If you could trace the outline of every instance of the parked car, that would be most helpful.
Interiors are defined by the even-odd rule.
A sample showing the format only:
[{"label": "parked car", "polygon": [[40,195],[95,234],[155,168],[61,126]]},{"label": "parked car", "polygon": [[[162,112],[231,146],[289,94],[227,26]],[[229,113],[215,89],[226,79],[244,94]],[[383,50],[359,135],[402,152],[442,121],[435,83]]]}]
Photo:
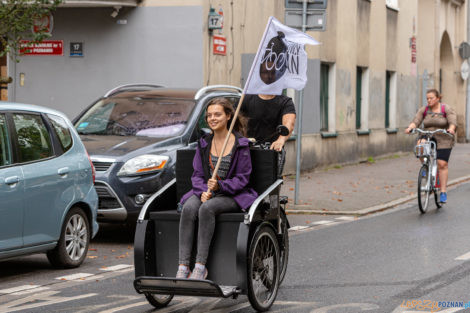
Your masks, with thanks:
[{"label": "parked car", "polygon": [[78,135],[69,120],[61,113],[54,110],[37,106],[4,102],[0,102],[0,260],[32,253],[46,252],[49,260],[54,267],[70,268],[79,266],[85,260],[90,240],[98,232],[97,213],[98,198],[94,187],[94,168]]},{"label": "parked car", "polygon": [[171,89],[153,85],[136,84],[120,86],[109,91],[75,118],[74,125],[86,147],[97,171],[95,185],[99,197],[98,222],[118,222],[134,225],[142,206],[150,196],[175,177],[176,150],[195,147],[197,139],[208,129],[205,119],[205,106],[213,97],[225,97],[234,103],[238,101],[242,90],[238,87],[218,85],[205,87],[199,90]]}]

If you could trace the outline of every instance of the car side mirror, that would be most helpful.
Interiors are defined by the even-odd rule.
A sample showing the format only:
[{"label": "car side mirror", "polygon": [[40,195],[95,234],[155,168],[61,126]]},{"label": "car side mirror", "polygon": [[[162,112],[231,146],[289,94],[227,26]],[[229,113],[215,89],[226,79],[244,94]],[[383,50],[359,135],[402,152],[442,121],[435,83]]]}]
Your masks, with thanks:
[{"label": "car side mirror", "polygon": [[282,125],[278,125],[276,129],[277,133],[281,135],[281,136],[285,136],[289,135],[289,130],[286,126]]}]

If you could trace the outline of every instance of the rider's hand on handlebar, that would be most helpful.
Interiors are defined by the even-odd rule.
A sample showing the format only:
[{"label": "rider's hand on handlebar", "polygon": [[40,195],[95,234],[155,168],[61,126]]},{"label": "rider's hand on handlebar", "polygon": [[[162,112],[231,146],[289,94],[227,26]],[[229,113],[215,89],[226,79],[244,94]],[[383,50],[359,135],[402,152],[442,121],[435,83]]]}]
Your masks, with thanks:
[{"label": "rider's hand on handlebar", "polygon": [[207,183],[208,187],[211,191],[216,191],[220,188],[219,187],[217,180],[215,179],[210,178]]},{"label": "rider's hand on handlebar", "polygon": [[201,202],[203,202],[203,203],[210,199],[212,196],[211,192],[203,192],[201,195]]},{"label": "rider's hand on handlebar", "polygon": [[454,130],[450,128],[446,130],[448,131],[447,132],[452,135],[455,135],[455,130]]},{"label": "rider's hand on handlebar", "polygon": [[409,128],[405,129],[405,133],[409,134],[413,132],[414,128],[408,127]]},{"label": "rider's hand on handlebar", "polygon": [[284,145],[284,140],[281,138],[279,138],[271,144],[270,149],[273,150],[278,151],[278,152],[282,151],[282,149]]}]

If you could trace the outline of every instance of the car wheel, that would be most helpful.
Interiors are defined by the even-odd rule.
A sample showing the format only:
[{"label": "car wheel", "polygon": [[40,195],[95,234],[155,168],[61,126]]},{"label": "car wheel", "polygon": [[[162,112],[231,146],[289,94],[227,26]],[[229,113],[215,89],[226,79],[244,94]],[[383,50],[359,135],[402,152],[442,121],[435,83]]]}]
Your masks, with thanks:
[{"label": "car wheel", "polygon": [[88,218],[81,208],[77,207],[73,207],[67,214],[62,227],[60,238],[57,245],[54,249],[47,252],[47,256],[52,265],[59,268],[72,268],[80,266],[86,257],[90,240],[90,228]]}]

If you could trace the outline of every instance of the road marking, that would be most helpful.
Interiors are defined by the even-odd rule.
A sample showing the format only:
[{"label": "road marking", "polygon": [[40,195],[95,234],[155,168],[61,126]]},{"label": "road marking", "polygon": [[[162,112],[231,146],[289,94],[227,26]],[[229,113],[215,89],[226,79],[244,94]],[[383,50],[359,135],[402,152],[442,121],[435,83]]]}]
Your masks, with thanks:
[{"label": "road marking", "polygon": [[324,225],[334,223],[334,221],[328,220],[322,220],[314,222],[311,224],[318,225]]},{"label": "road marking", "polygon": [[54,304],[86,298],[98,295],[99,294],[93,293],[71,297],[63,297],[53,296],[60,291],[47,291],[49,292],[40,293],[25,297],[0,305],[0,312],[9,312],[22,311]]},{"label": "road marking", "polygon": [[470,252],[467,253],[456,258],[455,260],[469,260],[470,258]]},{"label": "road marking", "polygon": [[50,288],[46,287],[37,287],[39,288],[30,289],[23,291],[13,293],[10,295],[23,295],[27,294],[40,292],[50,290]]},{"label": "road marking", "polygon": [[141,301],[143,302],[139,302],[131,304],[128,305],[115,308],[99,312],[102,313],[112,313],[120,311],[129,309],[130,308],[146,305],[150,305],[148,301]]},{"label": "road marking", "polygon": [[334,312],[338,310],[336,309],[347,308],[359,308],[361,311],[376,310],[380,308],[378,305],[369,303],[350,303],[346,304],[340,304],[328,306],[316,309],[310,312],[313,313],[321,313]]},{"label": "road marking", "polygon": [[0,290],[0,294],[10,294],[27,290],[32,289],[34,289],[42,286],[38,285],[22,285],[24,286],[20,286],[7,289]]},{"label": "road marking", "polygon": [[107,267],[100,268],[100,270],[105,271],[115,271],[131,267],[133,267],[133,265],[123,264],[118,264],[118,265]]},{"label": "road marking", "polygon": [[91,276],[95,275],[94,274],[86,273],[75,273],[77,274],[66,275],[68,276],[63,276],[55,278],[55,279],[60,280],[77,280]]},{"label": "road marking", "polygon": [[356,219],[356,217],[350,216],[340,216],[342,217],[338,217],[334,219],[348,221],[352,221]]},{"label": "road marking", "polygon": [[304,230],[305,229],[309,227],[307,226],[296,226],[289,228],[289,230],[294,231]]}]

